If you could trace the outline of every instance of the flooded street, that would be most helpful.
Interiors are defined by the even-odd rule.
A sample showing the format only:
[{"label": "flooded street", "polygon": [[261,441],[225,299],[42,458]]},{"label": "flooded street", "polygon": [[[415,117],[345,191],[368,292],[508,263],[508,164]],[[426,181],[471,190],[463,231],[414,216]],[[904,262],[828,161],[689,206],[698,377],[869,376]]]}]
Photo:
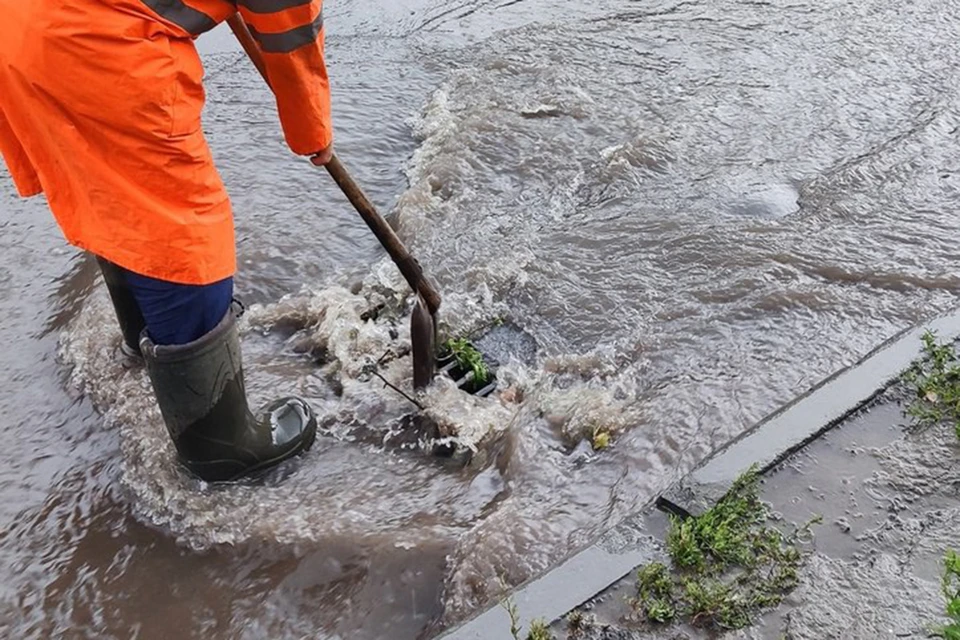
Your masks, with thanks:
[{"label": "flooded street", "polygon": [[[0,631],[4,638],[428,638],[496,597],[501,580],[514,585],[536,575],[650,500],[714,450],[766,415],[895,334],[954,306],[960,291],[958,235],[960,195],[960,2],[772,1],[403,0],[391,3],[329,0],[325,9],[338,153],[440,286],[444,329],[457,336],[505,321],[536,343],[536,358],[506,361],[499,380],[511,399],[464,400],[442,389],[430,397],[477,450],[470,465],[459,466],[397,441],[410,404],[362,375],[362,367],[405,339],[404,326],[359,318],[371,305],[399,306],[406,292],[370,233],[325,173],[288,154],[268,90],[222,29],[199,40],[207,72],[205,129],[235,206],[240,269],[236,292],[247,304],[244,344],[249,389],[257,401],[280,389],[308,397],[322,418],[318,445],[281,481],[216,488],[201,486],[177,468],[143,372],[123,369],[115,358],[119,333],[94,261],[66,246],[42,200],[17,201],[6,173],[0,174],[0,341],[0,424],[6,437],[0,465]],[[614,433],[612,448],[594,453],[587,440],[596,428]]]}]

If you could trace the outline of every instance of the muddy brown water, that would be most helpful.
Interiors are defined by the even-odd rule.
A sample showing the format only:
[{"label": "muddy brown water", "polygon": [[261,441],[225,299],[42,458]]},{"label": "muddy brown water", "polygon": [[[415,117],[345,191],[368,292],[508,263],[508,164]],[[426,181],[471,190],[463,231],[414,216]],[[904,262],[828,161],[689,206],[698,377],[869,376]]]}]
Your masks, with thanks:
[{"label": "muddy brown water", "polygon": [[[354,303],[349,288],[401,293],[372,238],[323,174],[307,169],[283,149],[268,93],[222,31],[201,39],[208,75],[205,127],[237,210],[241,294],[271,331],[251,331],[246,338],[251,391],[260,399],[276,390],[303,392],[325,415],[321,443],[282,484],[214,490],[191,483],[174,467],[141,378],[117,368],[110,355],[117,339],[93,263],[64,245],[41,201],[17,201],[3,178],[0,274],[0,419],[6,439],[0,458],[0,632],[5,637],[427,638],[490,599],[500,579],[514,584],[540,571],[650,499],[712,451],[761,417],[903,328],[955,305],[958,288],[958,3],[954,2],[627,2],[406,0],[394,3],[330,2],[327,19],[340,153],[440,284],[452,330],[468,330],[505,316],[537,342],[537,361],[507,363],[504,380],[525,392],[511,411],[491,405],[461,406],[460,419],[500,433],[466,470],[388,443],[403,405],[380,388],[351,378],[340,395],[307,355],[321,348],[364,358],[383,344],[351,325],[349,315],[329,321],[324,343],[313,329]],[[601,424],[619,432],[612,450],[596,454],[570,436]]]}]

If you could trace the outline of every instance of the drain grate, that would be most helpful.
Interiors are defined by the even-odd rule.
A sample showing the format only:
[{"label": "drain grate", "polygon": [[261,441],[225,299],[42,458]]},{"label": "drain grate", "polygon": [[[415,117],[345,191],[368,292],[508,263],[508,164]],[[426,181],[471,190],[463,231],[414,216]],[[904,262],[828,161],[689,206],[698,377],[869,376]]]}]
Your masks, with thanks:
[{"label": "drain grate", "polygon": [[[466,346],[466,352],[474,351],[486,365],[488,375],[482,380],[476,380],[475,375],[470,366],[461,366],[448,347],[442,347],[443,351],[437,359],[437,368],[441,375],[449,376],[462,391],[481,397],[488,397],[496,391],[498,382],[498,370],[504,362],[516,361],[526,366],[535,366],[539,346],[535,340],[521,328],[509,322],[505,321],[488,330],[476,339],[472,338],[461,342],[461,350]],[[468,354],[466,361],[471,360]]]},{"label": "drain grate", "polygon": [[478,380],[475,372],[460,365],[455,356],[451,355],[446,355],[437,358],[437,368],[439,372],[455,381],[457,387],[466,392],[481,397],[487,397],[493,393],[497,387],[496,373],[498,365],[496,361],[489,358],[485,358],[487,369],[486,375],[482,380]]}]

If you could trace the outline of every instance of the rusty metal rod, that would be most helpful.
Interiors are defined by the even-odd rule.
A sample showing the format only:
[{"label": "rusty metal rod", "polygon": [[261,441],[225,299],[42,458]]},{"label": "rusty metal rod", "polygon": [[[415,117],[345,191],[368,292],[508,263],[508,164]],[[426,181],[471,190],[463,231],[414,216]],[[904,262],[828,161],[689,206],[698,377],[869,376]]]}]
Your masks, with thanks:
[{"label": "rusty metal rod", "polygon": [[[435,316],[441,305],[442,300],[440,294],[424,274],[421,265],[409,252],[390,225],[380,216],[375,207],[336,155],[335,153],[326,168],[331,176],[385,249],[410,286],[423,300],[431,316]],[[228,19],[228,24],[250,59],[269,86],[269,81],[260,49],[238,12]]]},{"label": "rusty metal rod", "polygon": [[325,166],[331,176],[380,242],[411,287],[424,301],[431,316],[435,316],[441,304],[441,296],[425,276],[419,262],[411,255],[393,229],[379,214],[374,206],[341,162],[335,153],[331,160]]},{"label": "rusty metal rod", "polygon": [[238,11],[227,20],[228,24],[247,55],[258,71],[269,87],[269,82],[264,61],[258,45]]}]

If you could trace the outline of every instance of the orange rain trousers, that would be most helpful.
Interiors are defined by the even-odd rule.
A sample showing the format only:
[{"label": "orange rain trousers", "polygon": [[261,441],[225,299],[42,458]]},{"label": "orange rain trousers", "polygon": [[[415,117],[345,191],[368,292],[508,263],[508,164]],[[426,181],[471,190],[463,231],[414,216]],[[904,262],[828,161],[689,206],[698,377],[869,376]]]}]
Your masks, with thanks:
[{"label": "orange rain trousers", "polygon": [[[204,101],[203,70],[192,39],[238,11],[232,0],[0,0],[0,151],[21,196],[44,194],[67,241],[136,273],[176,283],[206,285],[234,275],[236,264],[233,218],[230,203],[203,134],[200,119]],[[295,153],[308,156],[332,144],[329,86],[323,59],[322,0],[239,0],[239,8],[263,51],[287,143]]]}]

